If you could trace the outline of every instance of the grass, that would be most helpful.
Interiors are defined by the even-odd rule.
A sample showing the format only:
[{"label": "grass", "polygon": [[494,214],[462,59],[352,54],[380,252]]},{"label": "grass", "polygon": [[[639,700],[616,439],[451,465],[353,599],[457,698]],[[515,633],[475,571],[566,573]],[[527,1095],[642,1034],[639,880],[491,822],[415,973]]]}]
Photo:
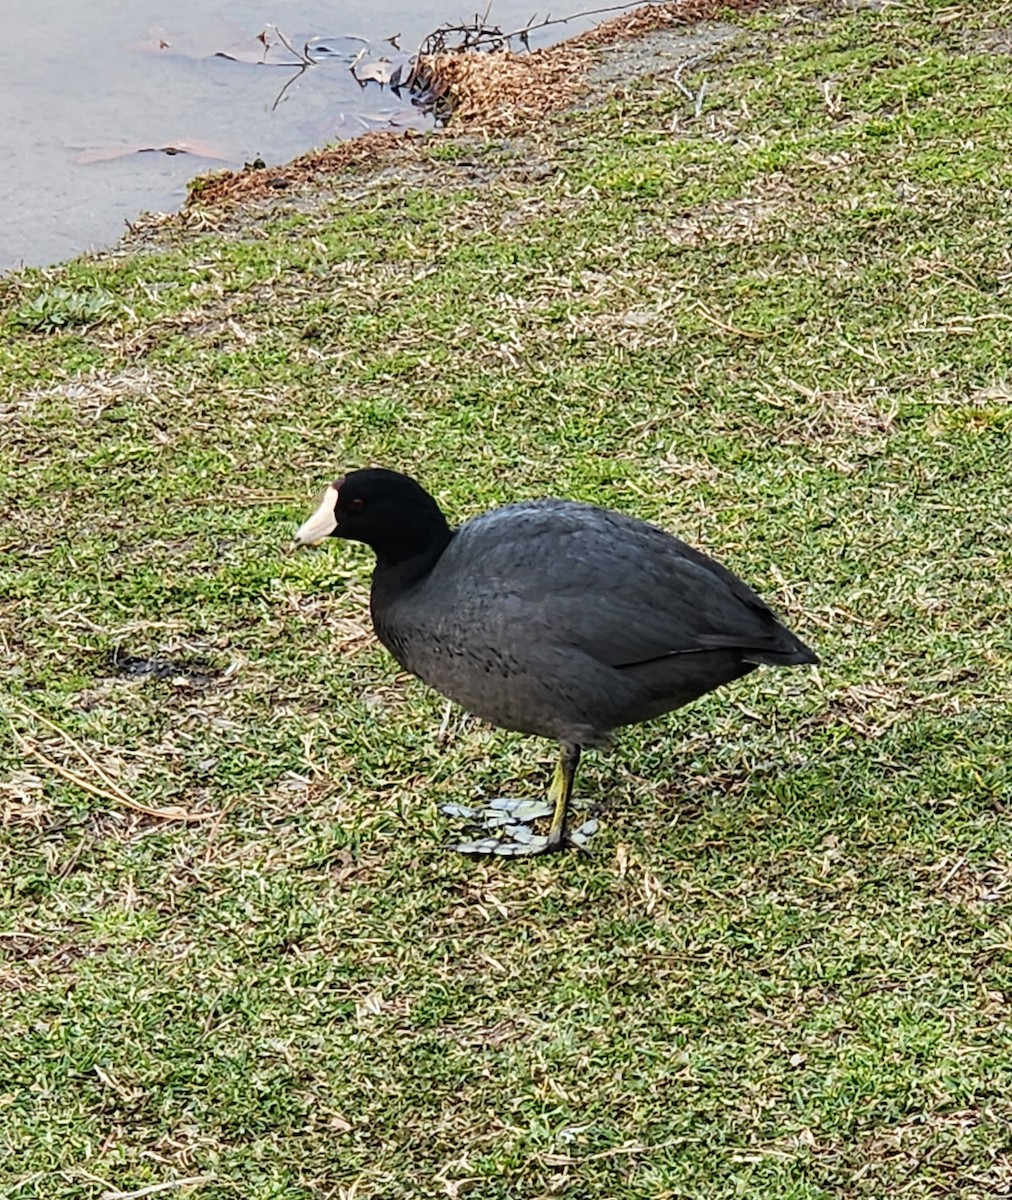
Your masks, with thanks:
[{"label": "grass", "polygon": [[[1003,5],[901,4],[799,22],[776,12],[743,23],[740,40],[709,60],[703,119],[659,81],[642,81],[556,120],[528,144],[412,141],[384,176],[348,178],[295,204],[0,283],[0,448],[6,521],[0,545],[0,641],[6,685],[0,724],[0,1195],[90,1200],[172,1183],[171,1195],[252,1200],[436,1196],[542,1198],[996,1196],[1012,1189],[1011,830],[1012,382],[1010,90]],[[544,787],[549,748],[454,717],[441,744],[442,702],[377,649],[367,623],[368,554],[343,543],[317,555],[288,553],[287,540],[320,486],[347,467],[374,462],[415,472],[458,519],[514,498],[551,493],[593,500],[657,521],[714,553],[757,586],[825,659],[820,672],[765,672],[625,737],[614,755],[589,757],[579,791],[604,817],[592,856],[503,864],[448,858],[441,803]],[[159,821],[129,806],[180,807],[192,821]]]}]

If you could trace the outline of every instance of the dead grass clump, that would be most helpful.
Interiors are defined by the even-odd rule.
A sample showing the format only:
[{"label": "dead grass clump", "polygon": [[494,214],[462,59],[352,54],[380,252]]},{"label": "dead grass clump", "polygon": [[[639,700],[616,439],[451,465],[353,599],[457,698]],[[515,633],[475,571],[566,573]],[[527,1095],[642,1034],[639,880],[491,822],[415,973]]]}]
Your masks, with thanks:
[{"label": "dead grass clump", "polygon": [[758,7],[756,0],[733,0],[717,3],[712,0],[687,0],[683,3],[647,5],[604,22],[591,30],[552,47],[526,53],[461,51],[422,55],[413,77],[418,88],[440,99],[456,123],[501,132],[517,128],[568,106],[586,92],[585,72],[594,59],[593,50],[667,27],[714,19],[730,11],[746,12]]},{"label": "dead grass clump", "polygon": [[369,132],[330,148],[312,151],[280,166],[261,168],[247,166],[240,170],[220,172],[198,177],[192,186],[184,205],[184,211],[213,208],[243,202],[257,201],[351,167],[375,165],[407,137],[416,136],[412,130],[402,132],[380,131]]},{"label": "dead grass clump", "polygon": [[424,81],[425,89],[441,97],[452,114],[455,124],[478,125],[486,129],[505,130],[514,128],[564,107],[580,96],[584,90],[583,72],[590,57],[589,51],[563,44],[549,49],[523,53],[480,53],[466,52],[426,55],[419,62],[418,78]]}]

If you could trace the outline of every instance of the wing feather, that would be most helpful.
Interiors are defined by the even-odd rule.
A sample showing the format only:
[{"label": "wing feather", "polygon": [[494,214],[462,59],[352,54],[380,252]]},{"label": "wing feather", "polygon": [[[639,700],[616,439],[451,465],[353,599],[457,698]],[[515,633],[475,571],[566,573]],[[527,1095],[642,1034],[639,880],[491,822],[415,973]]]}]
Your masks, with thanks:
[{"label": "wing feather", "polygon": [[401,612],[433,632],[480,650],[505,646],[522,655],[525,640],[533,646],[572,646],[605,665],[623,668],[668,656],[729,647],[756,661],[786,661],[806,649],[776,618],[759,596],[726,568],[661,529],[611,511],[567,501],[540,501],[507,506],[476,518],[460,527],[436,567]]}]

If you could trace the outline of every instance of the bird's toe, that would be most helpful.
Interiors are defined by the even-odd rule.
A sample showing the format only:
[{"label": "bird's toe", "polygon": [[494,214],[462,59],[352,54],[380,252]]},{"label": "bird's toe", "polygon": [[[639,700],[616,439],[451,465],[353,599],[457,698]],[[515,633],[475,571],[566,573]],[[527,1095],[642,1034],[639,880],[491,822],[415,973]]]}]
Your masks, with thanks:
[{"label": "bird's toe", "polygon": [[568,848],[586,850],[587,843],[598,828],[597,819],[589,819],[571,833],[564,833],[560,830],[543,834],[534,832],[534,823],[552,817],[556,809],[551,801],[496,797],[480,808],[450,802],[439,807],[445,815],[463,819],[475,828],[476,838],[455,843],[450,848],[459,853],[475,856],[523,857],[555,852]]},{"label": "bird's toe", "polygon": [[458,843],[452,847],[457,852],[469,855],[496,855],[504,857],[515,857],[535,855],[543,853],[549,849],[548,837],[534,833],[527,824],[508,824],[503,827],[501,837],[486,837],[467,842]]},{"label": "bird's toe", "polygon": [[452,803],[442,805],[439,810],[446,815],[458,817],[479,823],[487,829],[500,829],[507,825],[516,824],[529,824],[539,819],[550,817],[554,811],[551,804],[541,800],[499,797],[491,800],[484,807],[478,808]]},{"label": "bird's toe", "polygon": [[597,831],[600,823],[595,819],[590,819],[582,824],[579,828],[563,837],[554,839],[549,836],[535,833],[529,824],[504,822],[494,835],[454,844],[451,848],[459,853],[475,856],[486,856],[515,857],[532,856],[574,848],[586,853],[589,840]]},{"label": "bird's toe", "polygon": [[587,844],[591,837],[598,831],[599,823],[597,820],[592,818],[583,823],[580,827],[568,835],[568,840],[571,844],[580,849],[586,849]]}]

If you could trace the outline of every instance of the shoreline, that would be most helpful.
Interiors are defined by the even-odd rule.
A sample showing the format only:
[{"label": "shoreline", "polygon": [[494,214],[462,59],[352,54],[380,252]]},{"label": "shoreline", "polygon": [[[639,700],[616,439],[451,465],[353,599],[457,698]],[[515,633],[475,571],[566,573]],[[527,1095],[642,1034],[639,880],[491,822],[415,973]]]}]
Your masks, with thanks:
[{"label": "shoreline", "polygon": [[[128,231],[115,243],[74,257],[86,258],[127,252],[132,244],[143,245],[157,230],[213,227],[222,212],[236,206],[278,200],[283,206],[285,196],[325,185],[329,176],[378,170],[412,156],[412,144],[434,137],[447,139],[496,136],[536,138],[539,124],[575,103],[602,103],[625,69],[630,80],[663,67],[664,51],[654,36],[666,32],[677,40],[679,33],[724,17],[770,8],[759,0],[689,0],[650,5],[608,18],[597,27],[546,48],[520,54],[446,56],[436,65],[442,89],[454,102],[454,117],[444,129],[369,130],[345,141],[309,150],[280,165],[200,172],[188,182],[187,195],[180,208],[170,212],[143,212],[128,224]],[[31,271],[51,272],[73,259],[58,263],[13,269],[0,278],[0,282]],[[608,79],[595,79],[595,68],[605,58],[621,60],[625,51],[628,62],[614,64]],[[650,50],[652,37],[659,51]]]}]

